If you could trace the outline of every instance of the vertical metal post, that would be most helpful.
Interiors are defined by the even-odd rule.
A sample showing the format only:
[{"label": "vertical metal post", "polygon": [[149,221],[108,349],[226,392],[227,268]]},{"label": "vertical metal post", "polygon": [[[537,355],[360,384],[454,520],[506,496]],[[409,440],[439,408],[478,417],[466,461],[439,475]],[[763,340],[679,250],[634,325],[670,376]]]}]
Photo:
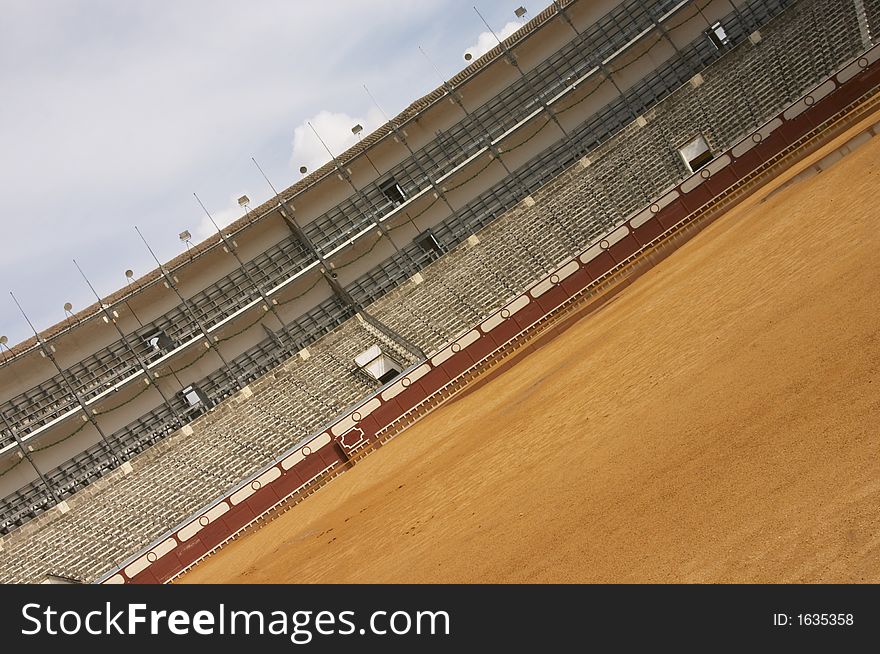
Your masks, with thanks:
[{"label": "vertical metal post", "polygon": [[518,186],[524,198],[530,195],[530,191],[520,179],[515,176],[501,157],[497,148],[492,145],[492,138],[489,130],[478,114],[473,114],[467,109],[462,100],[460,95],[452,86],[448,81],[443,78],[439,71],[421,47],[418,48],[434,69],[446,91],[449,97],[459,108],[471,122],[476,124],[483,131],[483,144],[491,154],[491,156],[499,162],[504,169],[507,176],[511,178],[516,186]]},{"label": "vertical metal post", "polygon": [[162,397],[163,401],[178,423],[178,427],[183,425],[182,417],[161,388],[158,382],[154,380],[145,361],[130,342],[127,336],[122,330],[117,322],[116,317],[103,302],[95,289],[75,259],[72,261],[82,277],[96,298],[99,306],[107,323],[113,325],[127,349],[134,356],[145,375],[146,383],[153,385]]},{"label": "vertical metal post", "polygon": [[[367,87],[364,84],[364,89],[377,108],[383,115],[390,125],[398,141],[407,149],[420,172],[428,182],[436,195],[442,200],[453,217],[460,221],[461,219],[459,213],[452,205],[445,191],[434,180],[428,173],[415,155],[415,152],[409,143],[406,135],[396,123],[389,118]],[[524,261],[520,260],[521,264],[525,265]]]},{"label": "vertical metal post", "polygon": [[509,63],[515,67],[521,78],[543,110],[559,129],[563,134],[568,144],[574,159],[579,158],[580,154],[568,131],[564,127],[559,120],[555,111],[546,103],[519,64],[516,56],[508,47],[505,42],[501,40],[478,10],[474,7],[476,13],[498,43]]},{"label": "vertical metal post", "polygon": [[182,295],[177,287],[174,279],[167,271],[164,266],[159,260],[138,228],[135,226],[136,231],[147,248],[153,258],[156,262],[168,288],[172,290],[184,307],[190,318],[199,328],[206,340],[206,345],[215,351],[224,366],[227,376],[241,389],[242,382],[238,375],[233,373],[228,363],[218,347],[213,344],[209,335],[207,329],[189,303]]},{"label": "vertical metal post", "polygon": [[236,260],[240,269],[249,283],[253,290],[257,292],[263,301],[267,311],[271,311],[283,328],[285,324],[275,308],[274,304],[266,295],[263,290],[256,282],[238,254],[236,245],[228,238],[214,220],[196,193],[193,194],[197,201],[217,231],[227,250]]},{"label": "vertical metal post", "polygon": [[56,504],[61,501],[53,488],[37,465],[26,446],[22,442],[15,429],[10,423],[5,413],[0,412],[7,430],[12,434],[23,457],[27,459]]},{"label": "vertical metal post", "polygon": [[[611,82],[634,120],[638,118],[638,116],[628,99],[613,77],[613,75],[603,60],[601,55],[597,53],[594,56],[593,64],[602,74],[605,79]],[[583,33],[576,27],[571,19],[568,15],[566,9],[561,6],[558,0],[553,0],[553,4],[557,12],[575,33],[581,45],[585,45]]]},{"label": "vertical metal post", "polygon": [[297,221],[294,210],[276,189],[256,160],[252,157],[253,162],[267,183],[275,194],[278,204],[278,211],[290,231],[311,254],[320,265],[320,272],[333,293],[353,310],[357,312],[359,308],[351,296],[338,284],[330,266]]},{"label": "vertical metal post", "polygon": [[[382,236],[388,239],[395,251],[400,252],[400,249],[391,237],[390,232],[386,229],[382,223],[381,217],[375,210],[371,202],[362,189],[358,188],[353,182],[351,175],[329,148],[309,121],[308,125],[319,141],[330,156],[337,170],[338,175],[347,182],[350,187],[359,198],[364,205],[370,209],[373,214],[373,222],[379,230]],[[409,257],[411,262],[415,267],[415,262]]]},{"label": "vertical metal post", "polygon": [[[368,313],[338,282],[329,264],[311,241],[308,236],[296,221],[294,212],[278,192],[256,161],[252,159],[269,185],[275,193],[278,200],[279,212],[284,220],[288,227],[309,250],[321,265],[321,273],[333,292],[338,297],[354,311],[362,316],[364,320],[391,339],[396,341],[408,351],[420,360],[426,359],[427,355],[416,345]],[[338,169],[342,168],[337,159],[331,154]],[[354,188],[353,184],[349,178],[349,184]],[[397,249],[396,245],[392,240],[392,245]]]},{"label": "vertical metal post", "polygon": [[83,411],[86,420],[92,423],[107,447],[110,454],[117,463],[121,463],[122,459],[118,455],[103,430],[89,410],[84,399],[78,391],[66,371],[58,363],[53,353],[52,346],[48,345],[33,325],[29,318],[12,292],[9,293],[36,337],[44,356],[49,359],[64,381],[67,386],[69,391],[73,396]]},{"label": "vertical metal post", "polygon": [[[519,64],[516,56],[492,29],[480,12],[474,7],[475,11],[483,23],[497,41],[509,63],[515,67],[521,78],[529,89],[534,97],[548,117],[558,128],[562,132],[573,161],[577,161],[582,155],[570,133],[561,123],[555,111],[546,103]],[[562,239],[568,249],[569,254],[573,254],[573,247]]]}]

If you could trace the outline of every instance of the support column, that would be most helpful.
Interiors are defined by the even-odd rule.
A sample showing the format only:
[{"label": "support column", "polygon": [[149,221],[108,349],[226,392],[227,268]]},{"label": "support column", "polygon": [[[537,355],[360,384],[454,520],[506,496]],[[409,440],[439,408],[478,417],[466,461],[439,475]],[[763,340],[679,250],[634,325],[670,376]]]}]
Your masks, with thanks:
[{"label": "support column", "polygon": [[54,356],[54,346],[48,345],[34,327],[18,302],[17,298],[11,293],[10,294],[35,335],[44,357],[49,359],[61,377],[68,389],[68,391],[76,400],[83,412],[85,420],[92,423],[107,447],[109,453],[118,464],[122,464],[122,459],[118,455],[103,430],[89,410],[84,399],[77,390],[75,385],[68,375],[67,371],[60,366]]},{"label": "support column", "polygon": [[[633,120],[637,119],[638,115],[617,83],[614,79],[612,74],[599,55],[594,55],[593,60],[593,65],[602,72],[603,77],[613,85],[629,111]],[[558,0],[553,0],[557,13],[568,25],[576,33],[579,44],[586,47],[588,44],[584,42],[584,36],[582,32],[578,30],[568,15],[566,9],[561,6]]]},{"label": "support column", "polygon": [[[460,222],[460,217],[458,212],[451,203],[445,191],[434,180],[428,173],[416,155],[415,152],[409,143],[405,132],[392,120],[388,120],[396,139],[407,149],[420,172],[429,183],[437,197],[445,204],[451,215]],[[383,111],[371,94],[367,91],[368,94],[382,114],[387,118]]]},{"label": "support column", "polygon": [[492,140],[490,132],[482,120],[479,116],[471,113],[464,105],[460,95],[452,87],[449,83],[444,81],[444,85],[452,101],[459,107],[469,120],[476,123],[484,133],[483,144],[490,153],[490,155],[500,163],[504,169],[507,176],[513,179],[515,184],[519,187],[524,198],[530,195],[529,189],[517,178],[513,174],[507,165],[500,156],[498,149],[492,145]]},{"label": "support column", "polygon": [[256,291],[263,301],[267,311],[270,311],[275,317],[283,328],[285,324],[283,320],[276,310],[273,302],[268,298],[263,290],[255,281],[237,252],[237,245],[227,237],[222,230],[216,223],[199,198],[195,196],[200,205],[211,222],[217,230],[220,237],[224,244],[226,250],[233,255],[237,262],[240,270],[244,275],[252,289]]},{"label": "support column", "polygon": [[151,374],[145,361],[130,342],[127,336],[118,325],[116,312],[111,312],[101,299],[97,292],[80,267],[78,263],[74,259],[74,264],[96,298],[99,306],[107,323],[113,325],[124,344],[132,356],[134,356],[145,375],[146,383],[153,385],[159,393],[163,401],[174,417],[177,422],[178,428],[184,424],[182,417],[161,388],[158,382],[156,382]]},{"label": "support column", "polygon": [[0,412],[7,429],[13,436],[21,454],[31,465],[55,503],[56,505],[61,501],[53,488],[37,465],[26,446],[23,444],[16,431],[9,422],[5,414]]},{"label": "support column", "polygon": [[189,301],[184,298],[176,286],[176,280],[168,272],[165,267],[159,260],[137,228],[135,227],[157,264],[160,272],[164,278],[166,286],[175,293],[186,312],[202,333],[206,340],[207,346],[215,351],[224,366],[227,376],[240,388],[243,386],[242,381],[238,375],[233,373],[227,361],[218,348],[214,346],[208,333],[207,329],[197,314],[190,305]]},{"label": "support column", "polygon": [[329,264],[324,258],[311,241],[308,236],[296,221],[292,208],[278,195],[278,202],[279,212],[290,230],[311,253],[320,264],[322,276],[335,295],[355,312],[361,314],[364,320],[391,339],[397,342],[421,361],[428,357],[419,347],[368,313],[339,283]]}]

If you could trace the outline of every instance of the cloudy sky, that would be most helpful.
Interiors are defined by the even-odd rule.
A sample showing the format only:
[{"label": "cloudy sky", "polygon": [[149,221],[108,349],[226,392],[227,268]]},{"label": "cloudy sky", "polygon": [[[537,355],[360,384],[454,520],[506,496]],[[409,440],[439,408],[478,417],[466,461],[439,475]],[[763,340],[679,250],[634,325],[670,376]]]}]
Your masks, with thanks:
[{"label": "cloudy sky", "polygon": [[[278,189],[296,181],[301,164],[313,170],[329,158],[306,126],[309,120],[336,154],[354,143],[350,127],[359,122],[369,131],[384,122],[361,87],[365,83],[391,116],[440,83],[417,49],[421,44],[447,79],[464,67],[466,50],[478,56],[496,44],[473,9],[474,0],[236,0],[0,0],[0,332],[14,344],[30,334],[7,292],[14,291],[39,330],[63,319],[65,301],[81,309],[94,300],[71,262],[75,257],[103,296],[124,285],[128,267],[139,276],[155,266],[133,228],[136,224],[164,262],[184,250],[177,235],[187,228],[200,241],[214,230],[192,196],[195,191],[221,225],[240,217],[235,199],[247,193],[254,207],[272,195],[250,158],[255,157]],[[546,3],[480,0],[476,6],[502,38],[518,28],[513,10],[522,3],[533,17]]]}]

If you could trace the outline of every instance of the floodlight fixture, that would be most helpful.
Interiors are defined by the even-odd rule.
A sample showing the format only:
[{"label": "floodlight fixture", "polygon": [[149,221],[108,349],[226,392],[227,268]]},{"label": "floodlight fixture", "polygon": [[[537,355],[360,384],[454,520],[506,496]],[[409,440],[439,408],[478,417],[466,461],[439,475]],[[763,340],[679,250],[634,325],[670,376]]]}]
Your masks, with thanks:
[{"label": "floodlight fixture", "polygon": [[251,201],[247,195],[244,195],[239,198],[238,197],[238,202],[239,206],[246,209]]},{"label": "floodlight fixture", "polygon": [[527,12],[527,11],[523,6],[519,6],[514,12],[517,18],[522,18]]},{"label": "floodlight fixture", "polygon": [[360,135],[363,130],[363,126],[360,124],[355,124],[351,129],[352,134],[358,136],[356,135]]},{"label": "floodlight fixture", "polygon": [[188,253],[192,245],[191,238],[192,240],[192,236],[189,230],[185,230],[179,234],[180,241],[184,243],[186,247]]},{"label": "floodlight fixture", "polygon": [[299,172],[304,175],[308,172],[308,170],[306,166],[302,166],[299,168]]},{"label": "floodlight fixture", "polygon": [[467,61],[471,61],[473,57],[472,53],[468,52],[465,52],[464,55],[464,59]]}]

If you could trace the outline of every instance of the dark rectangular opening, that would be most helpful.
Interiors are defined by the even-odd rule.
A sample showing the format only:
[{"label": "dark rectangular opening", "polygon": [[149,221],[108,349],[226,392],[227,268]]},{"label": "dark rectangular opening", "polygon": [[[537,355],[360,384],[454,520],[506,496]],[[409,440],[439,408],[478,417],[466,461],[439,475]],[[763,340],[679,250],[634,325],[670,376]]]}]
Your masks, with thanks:
[{"label": "dark rectangular opening", "polygon": [[161,329],[154,329],[144,334],[143,339],[149,350],[150,355],[159,354],[164,354],[174,349],[175,345],[174,341]]},{"label": "dark rectangular opening", "polygon": [[693,172],[696,172],[702,168],[707,164],[713,159],[712,153],[707,150],[707,151],[699,155],[695,158],[689,162],[689,164]]},{"label": "dark rectangular opening", "polygon": [[400,375],[401,371],[393,367],[392,367],[379,377],[378,380],[383,385],[391,381]]},{"label": "dark rectangular opening", "polygon": [[417,236],[413,241],[417,244],[426,252],[432,252],[443,255],[443,248],[437,240],[432,230],[428,229]]},{"label": "dark rectangular opening", "polygon": [[378,186],[383,194],[394,207],[396,207],[403,203],[406,199],[405,193],[400,185],[395,178],[391,178]]}]

